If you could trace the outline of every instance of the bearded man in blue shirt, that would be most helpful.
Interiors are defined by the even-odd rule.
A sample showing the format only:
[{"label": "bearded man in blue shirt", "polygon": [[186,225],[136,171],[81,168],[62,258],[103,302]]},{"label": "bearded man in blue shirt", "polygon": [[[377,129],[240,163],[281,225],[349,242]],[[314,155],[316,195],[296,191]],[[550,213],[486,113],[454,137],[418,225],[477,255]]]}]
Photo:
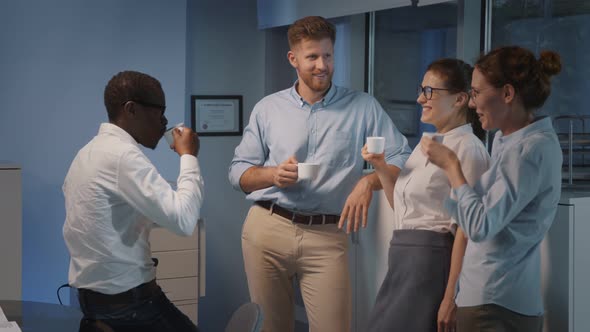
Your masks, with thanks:
[{"label": "bearded man in blue shirt", "polygon": [[[386,143],[384,152],[391,177],[396,178],[410,153],[406,138],[399,132],[377,101],[368,94],[333,85],[335,27],[323,18],[315,16],[299,19],[288,30],[289,45],[288,60],[297,72],[298,79],[292,87],[263,98],[254,108],[240,144],[236,149],[229,171],[229,180],[235,188],[247,193],[247,200],[254,201],[243,226],[242,247],[251,300],[261,305],[264,315],[263,331],[284,332],[294,330],[293,278],[299,282],[311,331],[340,332],[350,331],[351,303],[351,290],[348,266],[347,233],[366,227],[368,210],[373,191],[382,189],[378,177],[374,174],[363,176],[364,162],[360,152],[368,136],[384,136]],[[320,165],[315,178],[302,180],[298,178],[298,162],[316,163]]]}]

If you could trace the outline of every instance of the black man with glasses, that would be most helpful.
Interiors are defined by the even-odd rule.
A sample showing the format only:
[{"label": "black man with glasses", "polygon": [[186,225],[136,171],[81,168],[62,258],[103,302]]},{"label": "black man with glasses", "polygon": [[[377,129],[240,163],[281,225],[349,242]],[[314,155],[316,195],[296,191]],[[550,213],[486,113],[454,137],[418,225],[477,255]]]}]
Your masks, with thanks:
[{"label": "black man with glasses", "polygon": [[180,157],[180,168],[176,190],[164,179],[142,151],[140,145],[154,150],[166,130],[165,97],[159,81],[149,75],[133,71],[124,71],[115,75],[108,83],[103,94],[109,122],[101,124],[98,134],[78,152],[71,165],[63,185],[65,199],[66,217],[63,229],[64,239],[70,254],[69,284],[78,290],[80,306],[84,314],[79,331],[103,331],[100,326],[108,325],[112,331],[179,332],[198,331],[197,327],[169,301],[155,281],[156,273],[155,264],[151,258],[149,235],[153,227],[163,227],[176,234],[187,236],[192,234],[199,216],[203,198],[203,182],[197,156],[199,149],[198,136],[189,128],[175,129],[173,149]]}]

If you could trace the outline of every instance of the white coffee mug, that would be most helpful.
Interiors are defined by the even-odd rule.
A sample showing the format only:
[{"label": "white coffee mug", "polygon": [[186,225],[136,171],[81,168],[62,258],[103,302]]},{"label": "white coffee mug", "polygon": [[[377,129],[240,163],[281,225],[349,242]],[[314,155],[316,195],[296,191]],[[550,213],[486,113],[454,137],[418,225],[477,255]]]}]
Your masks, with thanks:
[{"label": "white coffee mug", "polygon": [[168,146],[172,146],[174,142],[174,139],[172,131],[177,128],[181,128],[184,127],[184,123],[179,123],[171,128],[167,129],[164,134],[164,139],[165,137],[167,144],[168,142]]},{"label": "white coffee mug", "polygon": [[320,168],[320,164],[318,163],[298,163],[298,179],[301,180],[311,180],[315,178],[319,173]]},{"label": "white coffee mug", "polygon": [[370,153],[375,154],[379,154],[384,152],[385,137],[367,137],[367,143],[366,141],[367,147],[367,151]]}]

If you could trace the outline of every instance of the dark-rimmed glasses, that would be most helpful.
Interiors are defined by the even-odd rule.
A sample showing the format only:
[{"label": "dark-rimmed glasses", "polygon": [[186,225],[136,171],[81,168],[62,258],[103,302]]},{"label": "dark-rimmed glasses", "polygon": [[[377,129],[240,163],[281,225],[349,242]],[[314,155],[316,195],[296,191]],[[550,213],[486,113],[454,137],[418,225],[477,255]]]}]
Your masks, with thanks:
[{"label": "dark-rimmed glasses", "polygon": [[418,84],[417,91],[418,96],[422,93],[427,100],[431,100],[433,95],[433,91],[441,90],[446,91],[452,91],[452,89],[440,88],[436,88],[428,86],[421,87],[423,86],[419,85]]}]

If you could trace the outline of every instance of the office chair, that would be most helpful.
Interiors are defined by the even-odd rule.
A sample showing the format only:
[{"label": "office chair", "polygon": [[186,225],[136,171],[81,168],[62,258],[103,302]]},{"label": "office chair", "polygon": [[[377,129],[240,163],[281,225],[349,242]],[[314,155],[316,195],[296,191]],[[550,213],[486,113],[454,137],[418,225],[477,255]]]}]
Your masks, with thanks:
[{"label": "office chair", "polygon": [[231,318],[227,325],[226,324],[225,332],[258,332],[261,330],[263,318],[263,314],[261,308],[258,304],[251,302],[242,305],[233,313]]}]

